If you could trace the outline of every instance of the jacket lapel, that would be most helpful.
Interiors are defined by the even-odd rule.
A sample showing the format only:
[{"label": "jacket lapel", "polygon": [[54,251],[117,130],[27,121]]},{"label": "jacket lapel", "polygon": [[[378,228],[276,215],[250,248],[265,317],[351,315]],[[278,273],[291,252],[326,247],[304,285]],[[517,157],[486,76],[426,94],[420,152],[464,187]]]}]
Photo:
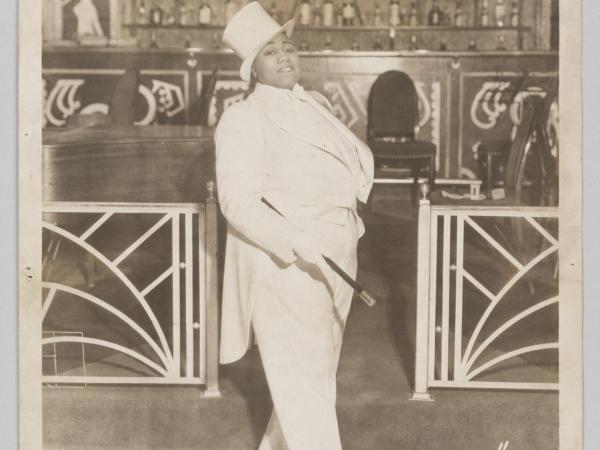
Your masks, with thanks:
[{"label": "jacket lapel", "polygon": [[354,135],[354,133],[347,127],[333,114],[312,96],[308,95],[306,97],[313,107],[329,120],[332,125],[348,140],[353,148],[355,148],[361,168],[358,197],[362,201],[366,203],[374,178],[374,162],[372,153],[370,149],[367,145]]},{"label": "jacket lapel", "polygon": [[304,125],[305,121],[299,120],[291,114],[283,114],[272,108],[265,102],[261,99],[257,97],[258,102],[268,118],[277,126],[291,135],[317,148],[330,154],[337,159],[349,169],[348,162],[346,158],[345,152],[341,151],[335,143],[315,127],[308,127]]},{"label": "jacket lapel", "polygon": [[[265,113],[268,119],[283,130],[317,148],[330,154],[341,162],[351,172],[351,167],[347,160],[348,156],[344,149],[339,149],[335,143],[321,132],[315,132],[316,128],[303,126],[301,121],[294,118],[292,114],[282,114],[270,107],[268,102],[253,94],[248,100],[253,97],[258,105]],[[333,114],[312,96],[307,93],[303,98],[308,102],[327,120],[335,127],[342,136],[348,140],[352,147],[356,150],[361,169],[357,197],[366,204],[374,179],[374,163],[372,153],[368,146],[359,139]]]}]

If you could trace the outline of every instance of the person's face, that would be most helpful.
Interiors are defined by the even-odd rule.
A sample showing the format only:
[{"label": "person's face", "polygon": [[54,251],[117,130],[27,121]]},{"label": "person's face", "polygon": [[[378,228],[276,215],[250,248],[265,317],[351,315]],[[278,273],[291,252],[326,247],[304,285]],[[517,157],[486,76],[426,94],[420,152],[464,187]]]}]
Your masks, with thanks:
[{"label": "person's face", "polygon": [[275,37],[263,47],[254,60],[253,68],[253,72],[257,79],[260,83],[280,88],[291,89],[298,81],[300,76],[299,59],[296,49],[293,43],[285,33],[281,33]]}]

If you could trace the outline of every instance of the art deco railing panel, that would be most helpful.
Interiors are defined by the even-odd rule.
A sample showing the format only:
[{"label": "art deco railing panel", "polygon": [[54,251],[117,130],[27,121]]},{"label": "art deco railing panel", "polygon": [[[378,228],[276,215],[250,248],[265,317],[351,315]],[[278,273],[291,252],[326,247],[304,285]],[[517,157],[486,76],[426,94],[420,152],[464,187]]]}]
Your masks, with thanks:
[{"label": "art deco railing panel", "polygon": [[419,245],[415,398],[428,398],[428,387],[524,389],[554,390],[558,388],[558,222],[557,208],[518,207],[511,208],[489,207],[451,207],[431,206],[428,201],[421,201],[419,217]]},{"label": "art deco railing panel", "polygon": [[[53,349],[54,370],[42,375],[45,383],[138,383],[197,384],[205,385],[208,392],[217,392],[216,328],[217,316],[216,277],[216,203],[208,201],[204,204],[149,204],[56,202],[43,205],[43,223],[45,253],[43,263],[43,347]],[[87,358],[73,363],[68,344],[78,344]]]}]

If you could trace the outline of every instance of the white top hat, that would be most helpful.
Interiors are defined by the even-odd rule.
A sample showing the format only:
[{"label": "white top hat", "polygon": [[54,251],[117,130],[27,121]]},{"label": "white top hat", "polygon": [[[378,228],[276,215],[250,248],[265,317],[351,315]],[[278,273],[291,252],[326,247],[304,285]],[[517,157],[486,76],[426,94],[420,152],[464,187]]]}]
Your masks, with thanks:
[{"label": "white top hat", "polygon": [[255,58],[262,48],[274,37],[283,32],[289,37],[292,33],[294,24],[294,19],[290,20],[282,26],[272,19],[257,1],[253,1],[242,8],[237,12],[227,25],[223,33],[222,38],[223,42],[231,48],[243,61],[240,68],[240,77],[245,81],[249,81],[252,65]]}]

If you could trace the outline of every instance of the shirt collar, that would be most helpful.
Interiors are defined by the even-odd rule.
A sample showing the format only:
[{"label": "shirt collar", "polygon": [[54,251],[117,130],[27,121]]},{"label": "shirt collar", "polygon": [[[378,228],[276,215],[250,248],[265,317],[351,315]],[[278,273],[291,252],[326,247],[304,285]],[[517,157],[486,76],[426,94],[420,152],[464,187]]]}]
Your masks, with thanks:
[{"label": "shirt collar", "polygon": [[271,106],[281,105],[282,102],[292,102],[298,99],[305,101],[308,94],[300,84],[296,83],[292,89],[288,89],[280,88],[260,83],[257,83],[255,87],[254,92],[258,97],[265,101]]}]

